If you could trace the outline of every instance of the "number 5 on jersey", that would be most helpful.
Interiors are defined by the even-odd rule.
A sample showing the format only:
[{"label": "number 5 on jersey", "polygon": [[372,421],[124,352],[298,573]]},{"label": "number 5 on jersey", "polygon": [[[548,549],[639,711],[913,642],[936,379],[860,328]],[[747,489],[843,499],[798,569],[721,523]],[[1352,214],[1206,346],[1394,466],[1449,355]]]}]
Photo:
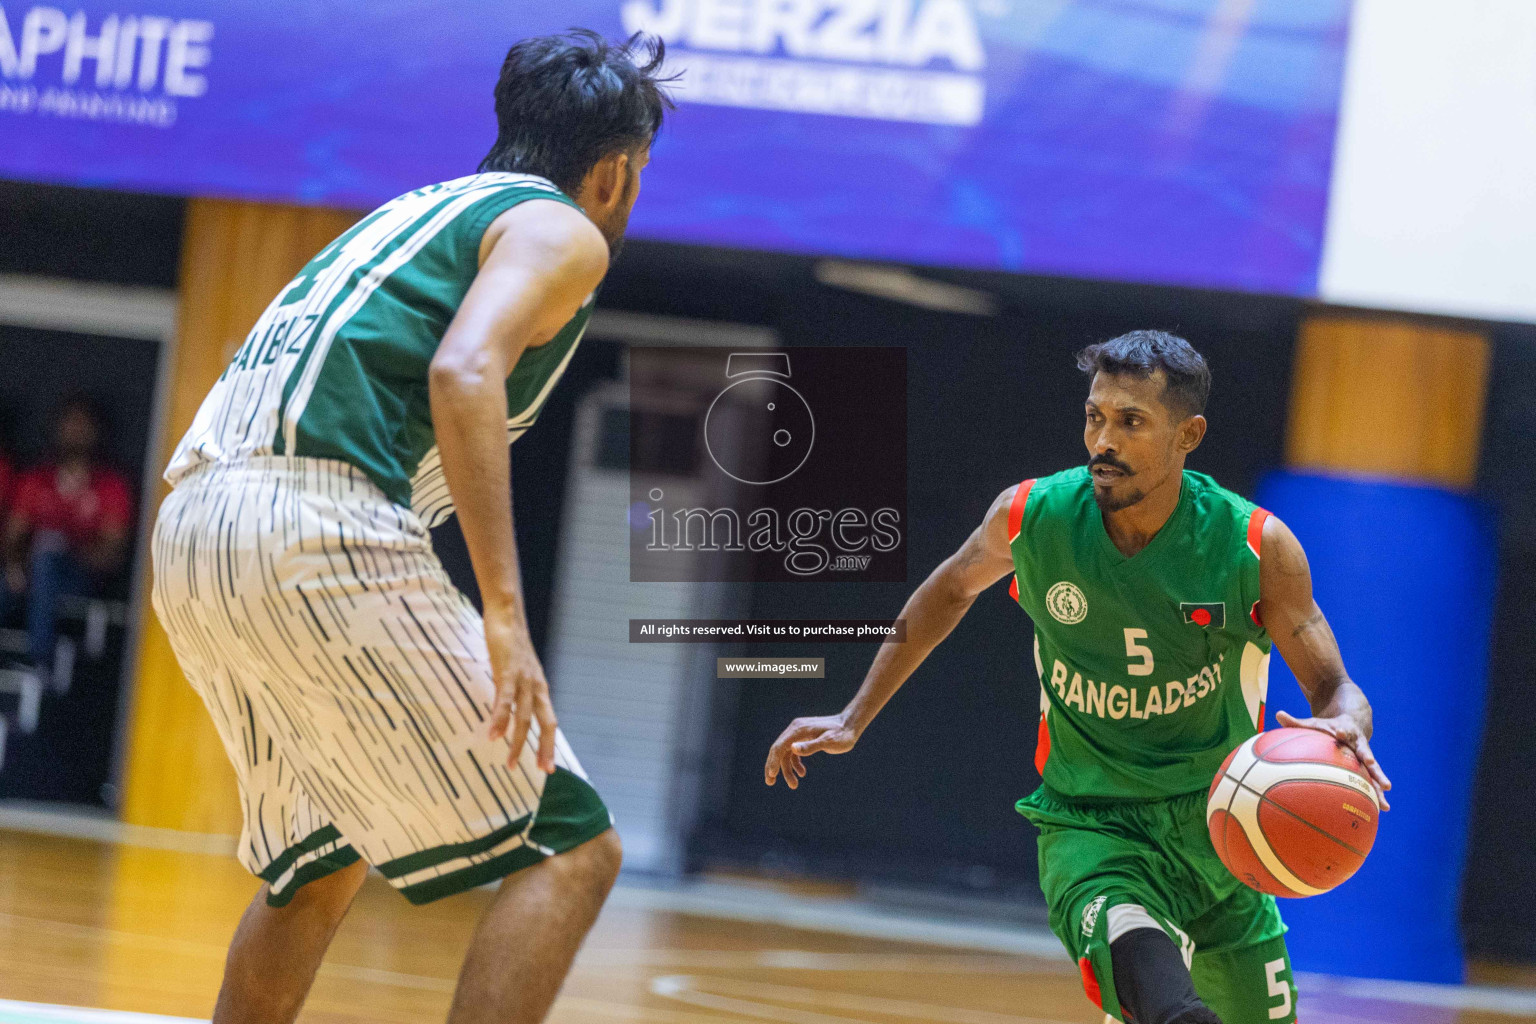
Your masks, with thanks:
[{"label": "number 5 on jersey", "polygon": [[1124,635],[1127,658],[1132,662],[1127,667],[1128,675],[1142,677],[1152,675],[1155,665],[1152,649],[1139,642],[1148,639],[1148,633],[1145,629],[1131,628],[1124,628]]}]

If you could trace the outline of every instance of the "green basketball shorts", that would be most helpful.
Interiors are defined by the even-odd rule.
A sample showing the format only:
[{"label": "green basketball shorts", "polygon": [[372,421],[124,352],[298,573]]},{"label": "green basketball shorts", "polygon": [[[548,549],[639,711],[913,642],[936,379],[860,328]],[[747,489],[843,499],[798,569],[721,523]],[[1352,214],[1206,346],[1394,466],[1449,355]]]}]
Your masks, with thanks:
[{"label": "green basketball shorts", "polygon": [[1087,997],[1115,1020],[1126,1020],[1114,988],[1111,943],[1121,935],[1138,927],[1161,927],[1180,948],[1200,996],[1225,1024],[1295,1024],[1296,994],[1280,916],[1274,899],[1244,886],[1221,864],[1210,841],[1205,820],[1206,794],[1202,791],[1159,801],[1091,805],[1069,801],[1043,787],[1017,803],[1017,809],[1038,827],[1040,882],[1049,906],[1051,929],[1078,963]]}]

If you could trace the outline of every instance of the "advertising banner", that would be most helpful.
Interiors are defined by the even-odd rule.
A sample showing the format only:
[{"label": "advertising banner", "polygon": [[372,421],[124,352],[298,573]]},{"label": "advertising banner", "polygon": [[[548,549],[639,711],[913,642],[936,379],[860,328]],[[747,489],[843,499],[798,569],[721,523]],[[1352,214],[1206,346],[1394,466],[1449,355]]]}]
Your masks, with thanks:
[{"label": "advertising banner", "polygon": [[429,3],[418,0],[131,0],[8,0],[0,6],[0,176],[94,186],[369,208],[407,189],[472,172],[495,137],[491,95],[501,57],[515,39],[582,26],[614,38],[644,30],[666,40],[679,108],[658,144],[632,228],[636,236],[674,241],[931,264],[1311,295],[1316,289],[1349,16],[1349,0],[506,0]]}]

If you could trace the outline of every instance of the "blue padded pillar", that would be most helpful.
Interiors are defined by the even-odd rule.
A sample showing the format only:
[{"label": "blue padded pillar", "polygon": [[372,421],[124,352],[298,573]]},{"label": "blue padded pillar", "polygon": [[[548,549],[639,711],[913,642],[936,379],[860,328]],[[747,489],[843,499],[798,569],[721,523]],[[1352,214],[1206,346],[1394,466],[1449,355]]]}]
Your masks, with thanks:
[{"label": "blue padded pillar", "polygon": [[[1280,901],[1297,970],[1450,984],[1464,980],[1459,911],[1473,783],[1487,693],[1489,644],[1495,588],[1496,535],[1491,515],[1471,498],[1430,486],[1352,480],[1287,471],[1272,474],[1262,482],[1257,500],[1292,528],[1309,556],[1317,599],[1338,637],[1348,671],[1373,702],[1376,734],[1372,746],[1395,787],[1373,851],[1358,875],[1330,894],[1309,899]],[[1271,676],[1269,707],[1304,717],[1309,711],[1293,677],[1276,655]]]}]

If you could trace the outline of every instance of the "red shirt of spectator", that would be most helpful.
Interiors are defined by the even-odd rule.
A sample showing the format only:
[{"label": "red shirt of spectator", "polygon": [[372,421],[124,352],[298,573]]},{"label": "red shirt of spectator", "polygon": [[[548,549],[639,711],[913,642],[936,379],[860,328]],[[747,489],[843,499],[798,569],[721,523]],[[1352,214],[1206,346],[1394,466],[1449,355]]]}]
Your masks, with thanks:
[{"label": "red shirt of spectator", "polygon": [[10,513],[26,520],[33,531],[55,531],[64,535],[73,550],[88,546],[107,531],[127,529],[131,514],[130,487],[121,475],[105,467],[94,467],[84,474],[61,473],[57,466],[47,465],[22,473],[16,486]]}]

